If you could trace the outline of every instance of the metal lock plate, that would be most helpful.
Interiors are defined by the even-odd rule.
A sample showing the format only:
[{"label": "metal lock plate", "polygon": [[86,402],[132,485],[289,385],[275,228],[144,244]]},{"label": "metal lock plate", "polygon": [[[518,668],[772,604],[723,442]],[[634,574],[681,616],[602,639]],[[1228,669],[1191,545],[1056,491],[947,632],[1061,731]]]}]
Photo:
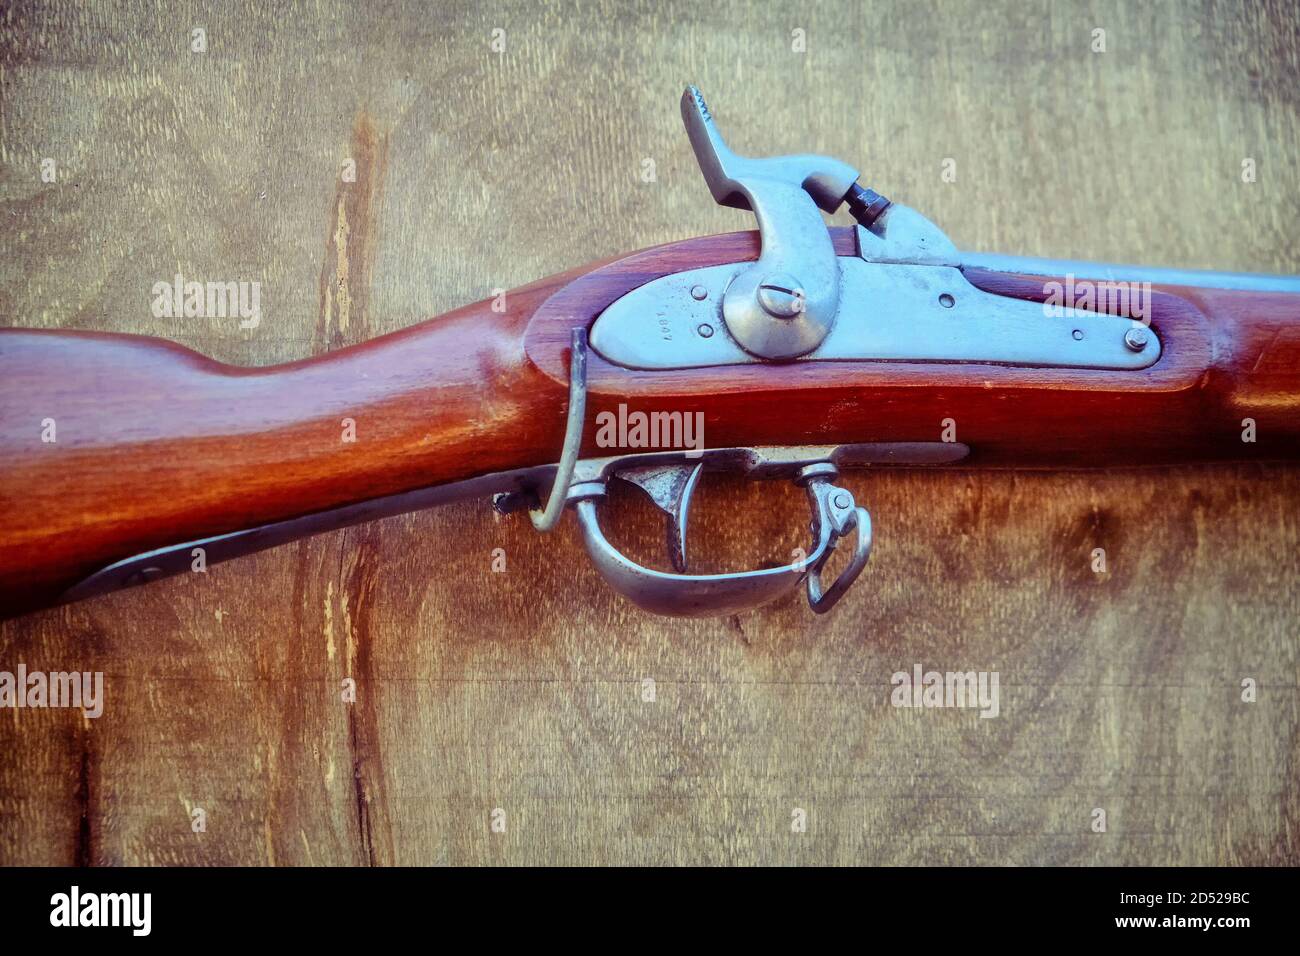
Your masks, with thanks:
[{"label": "metal lock plate", "polygon": [[[945,234],[921,214],[856,185],[857,171],[836,159],[812,155],[752,159],[728,150],[699,91],[691,86],[682,97],[682,115],[703,176],[716,202],[754,211],[762,235],[759,260],[682,272],[659,278],[623,296],[599,315],[590,332],[590,346],[608,362],[635,369],[658,370],[796,360],[973,363],[1042,367],[1133,370],[1149,367],[1159,359],[1162,345],[1152,329],[1129,318],[1067,307],[1057,308],[992,294],[970,284],[960,270],[961,256]],[[817,207],[832,213],[845,201],[857,220],[857,257],[837,257]]]},{"label": "metal lock plate", "polygon": [[[1067,307],[1050,312],[1043,304],[1000,296],[974,287],[955,266],[870,261],[857,257],[839,257],[841,301],[827,339],[799,361],[885,361],[978,363],[1041,367],[1137,370],[1156,363],[1162,347],[1154,331],[1131,319]],[[728,285],[745,264],[732,264],[673,274],[655,280],[619,298],[598,317],[591,331],[590,346],[607,361],[630,368],[652,370],[760,363],[766,360],[745,350],[730,334],[721,317],[721,300]],[[1130,333],[1136,326],[1145,329],[1145,343],[1135,351]]]}]

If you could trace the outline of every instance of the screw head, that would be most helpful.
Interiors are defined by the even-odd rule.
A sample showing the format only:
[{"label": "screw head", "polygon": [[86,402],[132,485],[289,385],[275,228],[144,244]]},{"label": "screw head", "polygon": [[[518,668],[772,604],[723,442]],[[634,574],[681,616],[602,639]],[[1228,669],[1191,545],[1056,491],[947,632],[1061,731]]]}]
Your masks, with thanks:
[{"label": "screw head", "polygon": [[838,492],[833,499],[833,503],[837,508],[846,509],[850,506],[851,500],[848,494],[844,492]]},{"label": "screw head", "polygon": [[1136,326],[1131,328],[1125,333],[1124,340],[1125,345],[1133,352],[1139,352],[1143,350],[1149,342],[1150,338],[1148,330],[1143,326]]},{"label": "screw head", "polygon": [[694,285],[690,291],[692,298],[700,302],[708,297],[708,291],[703,285]]},{"label": "screw head", "polygon": [[697,332],[701,337],[708,338],[714,334],[714,330],[713,326],[707,323],[701,323],[697,328]]},{"label": "screw head", "polygon": [[803,312],[805,307],[805,294],[800,283],[788,274],[780,273],[766,276],[758,287],[757,296],[759,303],[768,314],[778,318],[792,318]]},{"label": "screw head", "polygon": [[134,586],[150,582],[161,579],[164,575],[163,569],[156,566],[150,566],[138,569],[128,576],[125,582],[127,586]]}]

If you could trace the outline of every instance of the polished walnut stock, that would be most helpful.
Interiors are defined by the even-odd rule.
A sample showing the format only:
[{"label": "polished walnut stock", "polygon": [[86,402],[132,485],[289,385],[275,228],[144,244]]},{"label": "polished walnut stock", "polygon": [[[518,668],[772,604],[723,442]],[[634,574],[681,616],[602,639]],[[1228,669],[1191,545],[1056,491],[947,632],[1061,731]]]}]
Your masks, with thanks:
[{"label": "polished walnut stock", "polygon": [[[555,462],[564,436],[570,330],[590,325],[613,300],[653,278],[683,270],[757,258],[756,232],[678,242],[536,283],[508,294],[505,313],[481,302],[361,345],[286,365],[249,369],[220,364],[169,341],[140,336],[12,329],[0,331],[0,615],[56,603],[67,588],[105,565],[140,552],[481,475]],[[971,466],[1072,467],[1300,457],[1300,295],[1163,287],[1152,297],[1151,322],[1165,349],[1153,368],[1131,372],[892,362],[801,362],[653,372],[627,370],[590,355],[585,453],[597,453],[594,418],[604,410],[703,412],[708,446],[938,441],[946,435],[971,447]],[[967,279],[986,291],[1032,300],[1045,298],[1045,279],[967,269]],[[855,254],[851,230],[832,230],[838,255]]]}]

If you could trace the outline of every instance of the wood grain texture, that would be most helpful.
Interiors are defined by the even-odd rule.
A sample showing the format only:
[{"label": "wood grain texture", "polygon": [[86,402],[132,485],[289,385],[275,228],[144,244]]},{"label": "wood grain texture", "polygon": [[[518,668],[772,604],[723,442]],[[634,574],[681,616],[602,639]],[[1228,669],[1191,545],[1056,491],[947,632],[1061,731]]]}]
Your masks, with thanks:
[{"label": "wood grain texture", "polygon": [[[94,722],[60,709],[0,712],[0,863],[95,863],[1298,863],[1300,476],[1285,466],[1249,464],[1135,472],[875,472],[845,479],[877,519],[877,549],[860,585],[825,619],[793,603],[726,621],[670,622],[631,611],[587,569],[570,521],[548,538],[480,503],[352,528],[176,580],[0,624],[0,667],[104,670],[107,710]],[[12,5],[0,25],[5,91],[0,133],[0,324],[162,335],[221,361],[250,366],[305,359],[625,250],[751,226],[744,214],[711,204],[675,108],[685,82],[701,86],[734,148],[744,152],[825,152],[860,164],[868,184],[927,213],[964,248],[1234,270],[1298,272],[1297,12],[1282,1],[1261,4],[717,3],[390,5],[382,12],[330,2],[286,13],[260,5]],[[783,558],[806,520],[797,489],[719,481],[704,487],[692,530],[718,563]],[[912,667],[1000,671],[1002,716],[890,708],[890,674]],[[155,319],[148,290],[179,272],[199,280],[260,280],[264,321],[252,331],[226,319]],[[662,530],[631,498],[610,505],[619,544],[649,552]],[[207,29],[208,53],[189,53],[190,29]],[[1108,809],[1108,833],[1090,832],[1092,808]],[[1241,703],[1240,680],[1259,681],[1258,702]],[[357,703],[339,701],[344,677],[358,681]],[[793,808],[808,810],[808,832],[791,833]],[[190,831],[192,808],[208,811],[207,833]],[[41,182],[41,159],[57,161],[57,182]],[[807,52],[790,51],[794,28],[806,30]],[[1091,52],[1094,28],[1106,29],[1106,53]],[[491,52],[492,29],[505,29],[505,53]],[[506,811],[506,833],[489,828],[496,807]]]},{"label": "wood grain texture", "polygon": [[247,529],[414,489],[549,462],[564,436],[566,387],[553,383],[527,362],[522,347],[524,326],[534,310],[566,278],[555,277],[512,292],[501,312],[482,302],[356,346],[294,363],[253,369],[221,364],[162,339],[77,332],[0,330],[0,456],[0,500],[15,503],[0,516],[0,610],[47,605],[76,581],[114,561],[170,545]]}]

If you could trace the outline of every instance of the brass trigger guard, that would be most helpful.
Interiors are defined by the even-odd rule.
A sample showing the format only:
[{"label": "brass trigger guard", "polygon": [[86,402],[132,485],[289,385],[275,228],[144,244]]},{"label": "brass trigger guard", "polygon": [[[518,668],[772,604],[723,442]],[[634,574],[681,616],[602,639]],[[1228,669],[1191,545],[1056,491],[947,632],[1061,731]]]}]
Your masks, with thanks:
[{"label": "brass trigger guard", "polygon": [[[856,506],[850,493],[832,483],[838,472],[832,463],[822,462],[803,467],[795,481],[806,488],[812,510],[813,545],[806,557],[784,566],[733,573],[695,575],[664,572],[645,567],[627,557],[610,543],[599,526],[597,502],[606,495],[606,479],[573,485],[567,499],[574,508],[589,557],[607,583],[638,606],[658,614],[693,617],[727,615],[752,610],[786,596],[806,580],[808,602],[816,614],[830,610],[864,569],[872,546],[871,520],[866,508]],[[829,588],[822,589],[821,571],[840,539],[856,531],[856,542],[852,558]]]}]

